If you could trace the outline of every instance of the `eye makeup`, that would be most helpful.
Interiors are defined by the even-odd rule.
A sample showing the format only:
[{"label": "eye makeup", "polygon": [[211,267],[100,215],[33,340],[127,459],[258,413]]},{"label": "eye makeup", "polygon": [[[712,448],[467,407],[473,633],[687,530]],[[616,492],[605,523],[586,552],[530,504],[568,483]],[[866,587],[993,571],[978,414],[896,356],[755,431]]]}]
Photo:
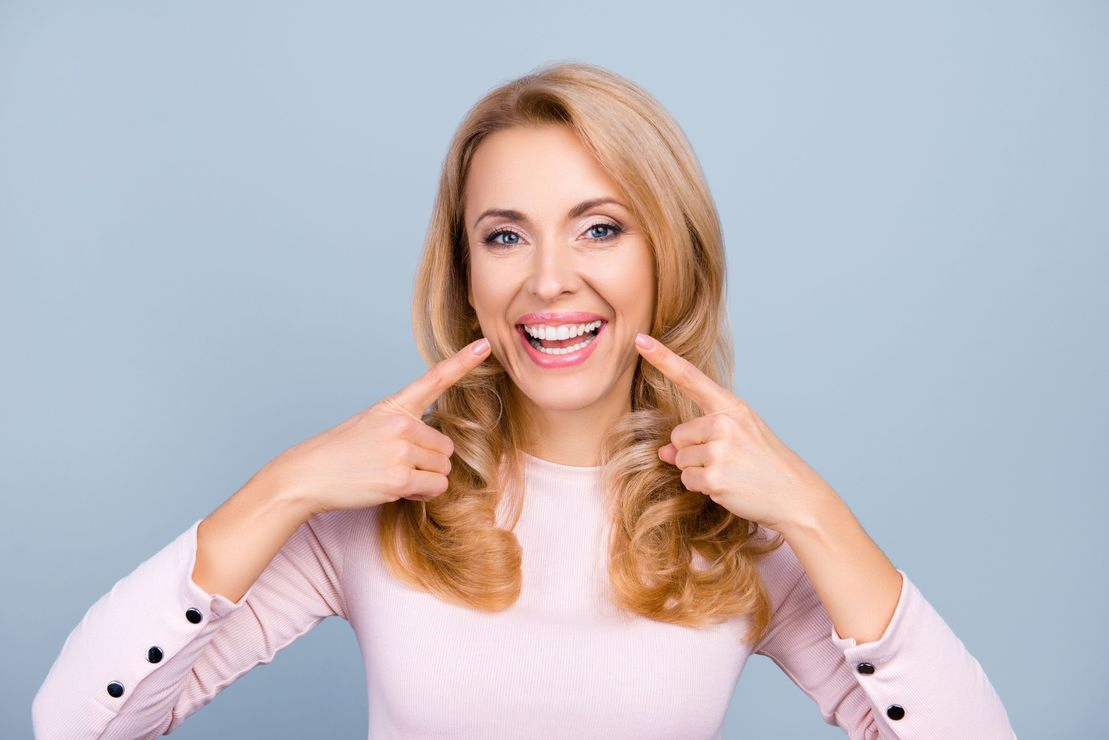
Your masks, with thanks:
[{"label": "eye makeup", "polygon": [[[481,243],[487,246],[495,248],[503,248],[516,245],[520,242],[505,243],[496,240],[500,236],[506,234],[514,235],[518,239],[523,239],[522,235],[514,229],[504,226],[495,229],[482,238]],[[617,224],[608,222],[597,222],[587,227],[586,232],[599,228],[609,229],[609,233],[603,237],[590,237],[594,242],[603,243],[614,240],[625,230]]]}]

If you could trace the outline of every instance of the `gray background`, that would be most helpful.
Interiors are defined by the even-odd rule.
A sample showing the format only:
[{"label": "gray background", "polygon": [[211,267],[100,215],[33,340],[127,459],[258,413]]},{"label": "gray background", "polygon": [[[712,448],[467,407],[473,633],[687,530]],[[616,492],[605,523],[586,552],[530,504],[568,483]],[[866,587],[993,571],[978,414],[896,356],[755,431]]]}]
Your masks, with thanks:
[{"label": "gray background", "polygon": [[[1092,737],[1105,728],[1100,709],[1109,680],[1105,474],[1097,461],[1107,440],[1106,248],[1109,243],[1109,13],[1104,2],[632,4],[475,2],[437,5],[334,2],[27,2],[0,1],[0,329],[3,645],[0,736],[30,736],[30,702],[71,628],[114,582],[224,500],[272,456],[404,385],[424,370],[408,324],[411,284],[447,142],[465,111],[487,90],[550,60],[581,60],[605,66],[640,84],[676,115],[700,157],[725,225],[737,365],[736,391],[838,490],[895,564],[906,570],[985,668],[1021,737]],[[230,687],[175,733],[183,738],[317,736],[319,716],[329,716],[329,738],[366,737],[365,678],[350,625],[332,618]],[[744,671],[726,719],[726,738],[843,737],[773,663],[756,655]]]}]

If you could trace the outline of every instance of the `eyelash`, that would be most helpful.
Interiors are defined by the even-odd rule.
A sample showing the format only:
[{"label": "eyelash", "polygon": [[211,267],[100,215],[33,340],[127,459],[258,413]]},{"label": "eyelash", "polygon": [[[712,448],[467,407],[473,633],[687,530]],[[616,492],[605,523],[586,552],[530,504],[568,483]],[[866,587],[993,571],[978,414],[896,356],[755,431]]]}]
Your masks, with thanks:
[{"label": "eyelash", "polygon": [[[515,234],[517,237],[522,238],[521,234],[513,229],[506,227],[500,227],[487,235],[482,240],[482,244],[495,248],[506,249],[517,244],[506,244],[495,241],[498,236],[505,233]],[[587,231],[602,227],[609,229],[611,233],[605,237],[592,239],[596,242],[607,242],[613,240],[623,233],[623,229],[619,225],[605,222],[598,222],[588,226]]]}]

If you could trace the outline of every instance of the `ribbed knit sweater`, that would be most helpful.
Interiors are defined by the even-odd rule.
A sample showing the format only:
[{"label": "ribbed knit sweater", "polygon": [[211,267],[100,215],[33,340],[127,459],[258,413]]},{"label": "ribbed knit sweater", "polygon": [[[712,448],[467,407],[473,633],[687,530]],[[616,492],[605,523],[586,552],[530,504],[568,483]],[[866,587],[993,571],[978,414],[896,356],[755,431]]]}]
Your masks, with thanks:
[{"label": "ribbed knit sweater", "polygon": [[300,526],[238,603],[206,592],[192,581],[198,521],[123,578],[93,604],[69,636],[33,702],[33,723],[38,740],[153,738],[173,731],[236,679],[332,615],[348,620],[359,640],[367,676],[370,740],[393,738],[494,740],[498,738],[671,738],[675,740],[722,739],[722,721],[741,672],[751,653],[768,656],[817,704],[826,722],[842,727],[850,738],[989,739],[1015,737],[1000,699],[979,664],[902,570],[903,586],[892,620],[880,639],[861,645],[836,633],[829,616],[788,543],[758,562],[775,610],[770,628],[755,646],[740,642],[748,621],[739,617],[704,629],[674,625],[620,612],[612,604],[607,568],[607,523],[598,467],[572,467],[525,455],[525,505],[514,531],[522,547],[522,590],[518,601],[500,613],[484,613],[456,606],[400,583],[384,568],[377,545],[377,507],[319,513]]}]

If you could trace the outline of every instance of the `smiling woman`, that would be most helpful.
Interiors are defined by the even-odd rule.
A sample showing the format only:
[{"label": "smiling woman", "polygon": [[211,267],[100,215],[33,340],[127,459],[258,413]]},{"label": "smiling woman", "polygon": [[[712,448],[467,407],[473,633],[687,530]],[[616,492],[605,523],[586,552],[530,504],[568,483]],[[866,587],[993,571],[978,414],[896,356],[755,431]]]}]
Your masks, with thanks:
[{"label": "smiling woman", "polygon": [[727,705],[750,655],[769,656],[817,705],[824,719],[856,738],[1013,738],[1004,707],[980,666],[903,571],[893,567],[830,487],[732,390],[732,344],[725,306],[725,258],[719,218],[692,148],[665,109],[642,89],[604,68],[572,63],[552,65],[490,91],[463,119],[446,157],[413,295],[414,336],[430,370],[401,390],[274,458],[229,500],[138,567],[91,607],[65,644],[33,704],[38,737],[147,738],[171,732],[233,681],[333,614],[351,621],[367,672],[370,738],[720,738]]},{"label": "smiling woman", "polygon": [[[696,157],[676,122],[659,103],[624,78],[590,65],[562,64],[504,85],[477,102],[462,122],[449,149],[413,296],[414,331],[422,356],[433,363],[480,336],[490,339],[493,357],[441,396],[424,421],[453,438],[458,466],[451,471],[451,492],[427,503],[401,500],[382,508],[381,521],[385,558],[397,577],[468,608],[500,610],[515,602],[520,590],[519,543],[503,536],[515,523],[523,504],[523,454],[561,464],[603,469],[609,514],[624,522],[609,547],[618,606],[651,619],[698,626],[715,617],[749,615],[754,639],[769,623],[771,602],[757,573],[755,557],[775,547],[752,538],[757,528],[681,485],[680,471],[657,457],[676,425],[698,416],[696,405],[651,365],[641,362],[633,340],[638,332],[653,334],[719,383],[731,386],[732,346],[725,305],[725,260],[720,222]],[[567,354],[528,339],[537,336],[547,341],[591,321],[601,321],[596,339]],[[714,565],[694,575],[693,556],[705,557]],[[506,526],[494,519],[499,505],[511,512]],[[427,526],[428,521],[451,521],[450,532]]]},{"label": "smiling woman", "polygon": [[[631,409],[630,383],[639,358],[634,349],[634,334],[651,330],[655,278],[652,253],[630,209],[620,203],[619,189],[570,129],[561,125],[511,127],[486,137],[472,158],[466,188],[467,213],[482,211],[484,204],[510,202],[522,205],[511,209],[485,209],[481,217],[465,219],[474,225],[468,233],[469,301],[495,357],[508,372],[513,403],[533,419],[532,438],[522,449],[545,459],[578,466],[597,466],[604,433]],[[596,195],[569,208],[583,193]],[[547,418],[547,413],[558,413],[557,422]]]}]

